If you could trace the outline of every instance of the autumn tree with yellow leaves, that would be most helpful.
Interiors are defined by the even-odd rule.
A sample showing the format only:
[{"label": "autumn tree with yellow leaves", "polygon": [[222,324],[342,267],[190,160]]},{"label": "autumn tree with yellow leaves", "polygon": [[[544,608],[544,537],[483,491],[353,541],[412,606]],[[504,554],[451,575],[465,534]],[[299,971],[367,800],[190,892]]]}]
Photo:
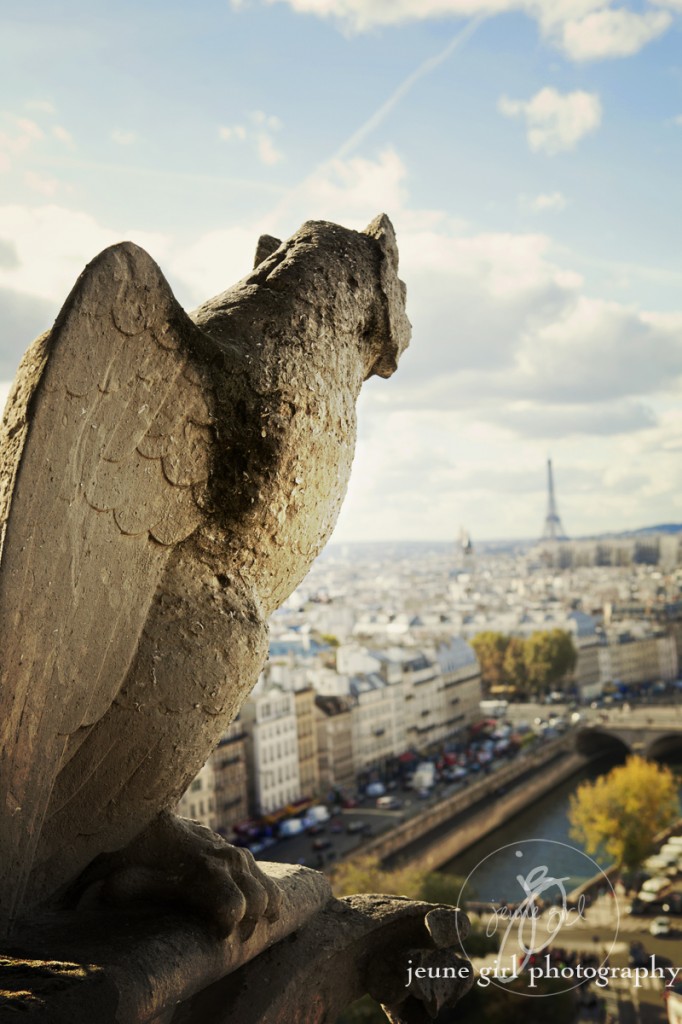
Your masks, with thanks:
[{"label": "autumn tree with yellow leaves", "polygon": [[589,854],[604,853],[614,861],[619,868],[633,869],[654,852],[654,837],[679,817],[680,809],[677,784],[670,769],[638,756],[630,756],[627,761],[594,781],[581,784],[570,800],[569,819],[571,823],[571,835],[583,844]]}]

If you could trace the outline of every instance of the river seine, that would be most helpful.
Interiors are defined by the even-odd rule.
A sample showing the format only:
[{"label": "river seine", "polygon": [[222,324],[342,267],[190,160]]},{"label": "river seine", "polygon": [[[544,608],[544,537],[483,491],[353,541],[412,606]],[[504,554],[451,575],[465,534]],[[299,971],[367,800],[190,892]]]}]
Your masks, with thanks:
[{"label": "river seine", "polygon": [[[443,871],[464,878],[475,872],[471,882],[476,898],[483,901],[495,900],[518,901],[524,896],[518,881],[520,853],[515,850],[515,844],[529,840],[543,840],[548,841],[536,847],[537,855],[544,860],[553,875],[567,877],[567,891],[597,873],[597,866],[590,872],[590,863],[585,857],[576,857],[571,848],[584,852],[582,845],[570,836],[568,814],[570,796],[581,782],[594,779],[619,763],[619,758],[610,755],[594,762],[559,786],[534,804],[444,866]],[[504,847],[509,847],[509,856],[489,856]],[[600,866],[606,866],[608,861],[595,859]]]}]

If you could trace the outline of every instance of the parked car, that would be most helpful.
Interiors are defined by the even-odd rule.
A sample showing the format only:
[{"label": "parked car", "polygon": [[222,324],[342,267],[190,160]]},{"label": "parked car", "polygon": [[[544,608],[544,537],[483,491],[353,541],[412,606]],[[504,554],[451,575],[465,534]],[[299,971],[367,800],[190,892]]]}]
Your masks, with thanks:
[{"label": "parked car", "polygon": [[653,898],[659,898],[666,890],[670,888],[670,879],[664,876],[655,876],[643,882],[640,893],[638,893],[639,898],[647,898],[642,894],[647,893],[653,894]]},{"label": "parked car", "polygon": [[349,834],[355,834],[360,832],[363,830],[364,824],[361,820],[357,819],[353,819],[348,821],[346,825],[346,832]]},{"label": "parked car", "polygon": [[376,801],[376,806],[378,809],[393,810],[399,810],[402,806],[402,801],[396,797],[391,795],[378,797]]},{"label": "parked car", "polygon": [[327,838],[317,838],[313,840],[312,846],[313,850],[318,851],[322,851],[327,849],[332,846],[332,841]]},{"label": "parked car", "polygon": [[649,931],[652,936],[668,936],[671,932],[671,926],[669,920],[664,917],[657,917],[650,925]]}]

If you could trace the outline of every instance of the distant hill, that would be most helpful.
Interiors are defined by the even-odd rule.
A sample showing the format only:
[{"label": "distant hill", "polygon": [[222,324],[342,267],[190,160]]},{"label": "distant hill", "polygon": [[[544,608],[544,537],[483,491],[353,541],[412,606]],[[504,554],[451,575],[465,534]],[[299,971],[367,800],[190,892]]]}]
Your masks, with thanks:
[{"label": "distant hill", "polygon": [[658,534],[667,534],[674,535],[682,532],[682,524],[669,523],[643,527],[641,528],[593,535],[588,538],[581,539],[595,539],[644,536]]}]

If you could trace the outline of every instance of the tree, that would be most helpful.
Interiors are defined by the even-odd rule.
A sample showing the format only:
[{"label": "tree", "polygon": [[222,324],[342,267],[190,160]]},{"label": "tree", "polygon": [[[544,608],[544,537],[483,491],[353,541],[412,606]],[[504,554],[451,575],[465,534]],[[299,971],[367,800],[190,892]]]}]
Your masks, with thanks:
[{"label": "tree", "polygon": [[536,631],[524,642],[524,658],[529,690],[538,695],[545,693],[551,686],[557,686],[575,666],[577,657],[571,634],[564,630],[555,629],[548,631]]},{"label": "tree", "polygon": [[525,656],[525,645],[523,639],[512,635],[508,642],[503,661],[503,673],[507,682],[522,694],[526,693],[528,685],[528,675]]},{"label": "tree", "polygon": [[378,857],[364,856],[341,862],[335,869],[331,877],[332,887],[337,897],[359,893],[383,893],[402,896],[427,902],[456,905],[463,885],[463,878],[439,872],[427,872],[410,866],[389,870],[382,868]]},{"label": "tree", "polygon": [[587,852],[594,854],[602,851],[615,861],[619,868],[634,869],[655,850],[654,837],[679,817],[679,801],[676,782],[670,769],[636,756],[630,756],[626,763],[599,777],[592,783],[587,782],[580,785],[570,801],[569,819],[571,823],[571,835],[583,843]]},{"label": "tree", "polygon": [[501,633],[492,631],[485,631],[478,634],[473,638],[472,645],[478,659],[481,671],[482,684],[485,692],[489,692],[491,687],[501,685],[504,681],[504,659],[509,641],[509,637]]}]

